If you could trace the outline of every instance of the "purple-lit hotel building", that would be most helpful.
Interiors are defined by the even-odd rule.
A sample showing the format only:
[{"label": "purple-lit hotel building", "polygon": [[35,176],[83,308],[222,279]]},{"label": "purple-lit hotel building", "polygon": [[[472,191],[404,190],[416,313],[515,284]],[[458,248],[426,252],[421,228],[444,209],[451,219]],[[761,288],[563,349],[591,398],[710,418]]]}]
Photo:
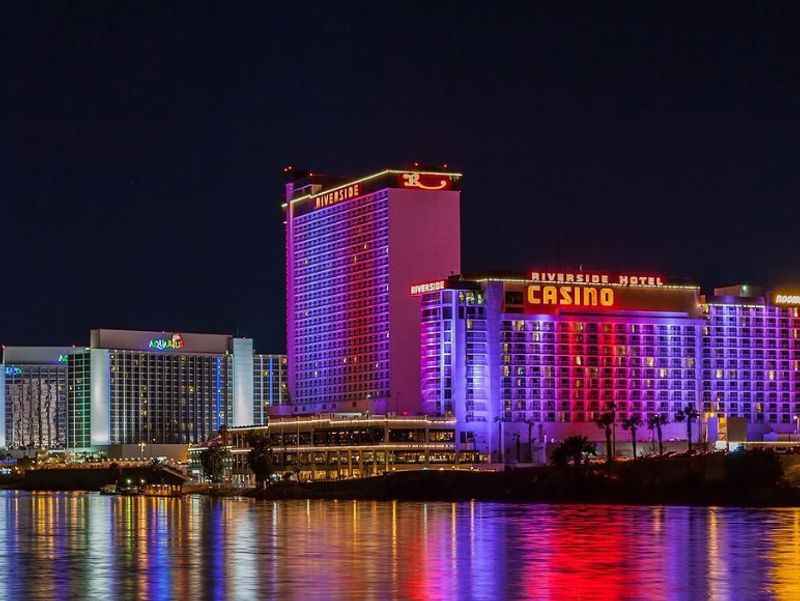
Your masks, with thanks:
[{"label": "purple-lit hotel building", "polygon": [[460,272],[460,197],[461,175],[443,170],[384,170],[362,178],[338,179],[312,174],[296,177],[286,186],[287,332],[289,404],[272,407],[273,415],[327,412],[419,413],[419,297],[407,293],[417,282]]},{"label": "purple-lit hotel building", "polygon": [[[741,431],[754,440],[793,436],[800,427],[800,294],[783,291],[766,292],[744,285],[718,289],[705,296],[697,285],[673,283],[647,274],[544,271],[510,277],[468,277],[460,275],[459,209],[461,174],[442,171],[388,170],[348,181],[309,174],[294,178],[286,188],[288,398],[269,410],[275,416],[329,413],[362,413],[456,417],[456,451],[477,451],[495,461],[543,460],[549,443],[577,433],[602,443],[604,435],[593,421],[601,414],[612,410],[618,424],[630,417],[665,416],[664,441],[687,441],[687,427],[674,418],[692,407],[700,414],[692,429],[695,442],[741,441]],[[617,425],[614,432],[624,454],[631,435]],[[637,437],[647,445],[653,434],[642,424]]]},{"label": "purple-lit hotel building", "polygon": [[[778,292],[767,294],[746,285],[717,289],[713,296],[704,297],[697,286],[667,284],[651,276],[536,272],[524,278],[454,277],[430,283],[437,290],[421,294],[421,406],[429,413],[452,413],[457,418],[457,437],[462,446],[489,453],[495,461],[542,459],[548,442],[578,433],[600,442],[604,437],[593,420],[613,407],[618,423],[636,413],[644,419],[658,412],[668,418],[663,438],[686,441],[686,425],[675,421],[676,412],[691,406],[701,414],[693,429],[695,441],[725,440],[729,424],[745,422],[750,438],[795,434],[800,413],[800,322],[798,297]],[[624,444],[630,435],[617,425],[615,438]],[[639,429],[639,441],[651,440],[645,425]]]}]

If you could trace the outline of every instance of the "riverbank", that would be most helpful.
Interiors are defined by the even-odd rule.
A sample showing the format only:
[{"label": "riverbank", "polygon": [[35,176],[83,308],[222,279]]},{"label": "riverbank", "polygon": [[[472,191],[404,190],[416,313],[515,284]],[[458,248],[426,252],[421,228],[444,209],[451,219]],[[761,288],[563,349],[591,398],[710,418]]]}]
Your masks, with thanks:
[{"label": "riverbank", "polygon": [[21,474],[0,481],[0,488],[33,491],[98,491],[107,485],[125,481],[177,486],[183,484],[186,478],[173,468],[164,465],[154,464],[126,467],[113,464],[106,466],[91,464],[66,465],[62,464],[53,464],[34,467],[26,470]]},{"label": "riverbank", "polygon": [[597,463],[574,466],[546,466],[490,472],[424,470],[396,472],[373,478],[305,483],[277,483],[264,490],[240,491],[236,494],[262,499],[342,499],[432,501],[460,501],[467,500],[557,503],[634,504],[663,505],[800,506],[800,488],[786,478],[787,470],[781,458],[770,453],[750,452],[730,455],[719,453],[663,458],[649,458],[606,465]]},{"label": "riverbank", "polygon": [[307,499],[441,501],[462,501],[467,500],[551,503],[752,506],[766,507],[800,506],[800,456],[780,456],[766,451],[748,451],[734,454],[715,453],[658,458],[653,457],[621,462],[514,468],[496,471],[442,470],[400,471],[370,478],[307,482],[278,482],[265,489],[246,489],[184,482],[173,470],[155,465],[128,469],[71,466],[30,469],[22,477],[3,483],[2,488],[44,491],[98,490],[105,485],[124,480],[180,486],[179,494],[201,494],[218,497],[240,496],[269,500]]}]

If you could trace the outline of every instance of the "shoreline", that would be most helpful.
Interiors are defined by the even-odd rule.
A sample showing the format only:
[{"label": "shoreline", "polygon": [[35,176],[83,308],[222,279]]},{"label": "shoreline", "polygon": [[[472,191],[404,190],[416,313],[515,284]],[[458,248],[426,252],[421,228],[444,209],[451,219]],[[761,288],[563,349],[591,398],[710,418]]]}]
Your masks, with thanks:
[{"label": "shoreline", "polygon": [[[194,494],[200,494],[218,498],[237,497],[267,500],[357,500],[447,502],[477,501],[564,504],[585,504],[768,507],[800,507],[800,462],[760,450],[734,454],[712,453],[605,463],[509,468],[501,471],[429,470],[398,471],[366,478],[306,482],[278,481],[263,489],[181,482],[182,486],[171,494],[140,493],[131,495],[170,498]],[[110,470],[33,469],[17,480],[0,484],[1,489],[36,491],[96,491],[119,478]],[[152,470],[142,475],[151,484],[156,476],[166,480],[173,475]]]}]

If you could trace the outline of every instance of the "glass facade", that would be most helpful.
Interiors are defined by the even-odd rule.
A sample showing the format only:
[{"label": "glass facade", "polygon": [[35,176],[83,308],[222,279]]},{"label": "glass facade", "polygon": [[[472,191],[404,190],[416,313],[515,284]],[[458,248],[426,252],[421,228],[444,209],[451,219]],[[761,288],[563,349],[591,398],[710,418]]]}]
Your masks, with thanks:
[{"label": "glass facade", "polygon": [[233,389],[231,366],[231,356],[217,356],[182,354],[165,354],[130,351],[110,351],[110,422],[111,442],[124,444],[147,443],[195,443],[204,441],[222,425],[228,424],[232,413]]},{"label": "glass facade", "polygon": [[5,366],[5,438],[7,448],[28,448],[57,449],[64,448],[66,444],[67,416],[67,365],[49,365],[19,364]]},{"label": "glass facade", "polygon": [[702,410],[720,416],[739,416],[754,424],[779,424],[797,426],[796,420],[800,413],[800,316],[796,307],[778,307],[759,304],[713,302],[705,306],[707,322],[703,329],[702,378]]},{"label": "glass facade", "polygon": [[91,367],[92,357],[89,351],[70,355],[68,359],[68,391],[67,414],[67,435],[66,440],[67,448],[74,449],[85,449],[91,447]]},{"label": "glass facade", "polygon": [[489,418],[490,409],[488,381],[489,369],[486,311],[483,293],[479,290],[448,290],[437,293],[424,295],[422,303],[421,346],[421,392],[424,411],[432,415],[456,415],[457,409],[453,400],[462,394],[464,399],[463,412],[458,411],[464,422],[486,422]]},{"label": "glass facade", "polygon": [[254,355],[253,400],[254,425],[265,425],[268,420],[269,408],[275,405],[287,404],[289,400],[287,381],[287,359],[285,355]]}]

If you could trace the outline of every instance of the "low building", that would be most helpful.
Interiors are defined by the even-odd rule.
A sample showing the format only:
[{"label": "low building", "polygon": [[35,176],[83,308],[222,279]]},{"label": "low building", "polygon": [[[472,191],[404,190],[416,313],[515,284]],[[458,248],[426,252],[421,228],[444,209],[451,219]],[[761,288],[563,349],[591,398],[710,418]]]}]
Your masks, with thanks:
[{"label": "low building", "polygon": [[[477,452],[471,443],[462,443],[456,439],[456,422],[454,418],[442,417],[416,417],[355,414],[329,414],[310,417],[273,418],[267,426],[229,428],[226,441],[231,450],[230,476],[234,481],[249,482],[252,478],[247,467],[247,456],[253,436],[267,436],[274,455],[277,474],[295,476],[302,481],[339,479],[375,476],[392,471],[414,469],[469,469],[488,462],[488,454]],[[189,449],[194,476],[201,475],[200,453],[207,447],[196,446]]]}]

